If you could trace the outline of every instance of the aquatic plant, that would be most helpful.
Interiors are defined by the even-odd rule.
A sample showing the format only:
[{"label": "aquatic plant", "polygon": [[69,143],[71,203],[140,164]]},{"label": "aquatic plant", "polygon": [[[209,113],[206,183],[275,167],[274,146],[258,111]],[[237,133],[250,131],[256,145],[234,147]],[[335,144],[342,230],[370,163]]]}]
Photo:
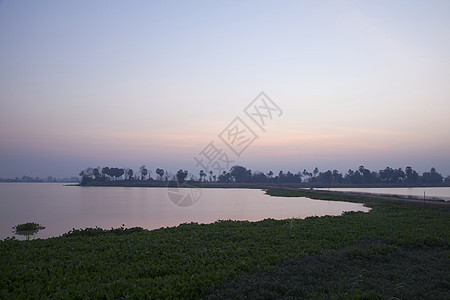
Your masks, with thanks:
[{"label": "aquatic plant", "polygon": [[38,231],[45,229],[45,227],[37,223],[33,222],[28,222],[26,223],[17,225],[13,227],[13,233],[18,235],[22,235],[26,236],[26,239],[29,240],[30,236],[34,236]]}]

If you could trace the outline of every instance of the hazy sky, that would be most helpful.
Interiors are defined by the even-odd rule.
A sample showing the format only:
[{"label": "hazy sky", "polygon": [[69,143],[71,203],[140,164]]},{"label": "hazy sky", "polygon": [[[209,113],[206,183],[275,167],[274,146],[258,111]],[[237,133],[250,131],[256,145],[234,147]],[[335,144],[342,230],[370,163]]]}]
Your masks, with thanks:
[{"label": "hazy sky", "polygon": [[[174,171],[180,168],[196,171],[194,158],[212,141],[238,164],[263,171],[327,169],[345,170],[363,165],[373,170],[410,165],[420,173],[434,167],[446,176],[450,173],[450,1],[63,1],[7,1],[0,1],[0,177],[31,176],[72,176],[88,166],[117,166],[137,168],[144,163],[151,171],[159,167]],[[218,136],[238,115],[259,137],[237,158]],[[283,114],[269,121],[264,133],[242,111],[262,90],[282,109]]]}]

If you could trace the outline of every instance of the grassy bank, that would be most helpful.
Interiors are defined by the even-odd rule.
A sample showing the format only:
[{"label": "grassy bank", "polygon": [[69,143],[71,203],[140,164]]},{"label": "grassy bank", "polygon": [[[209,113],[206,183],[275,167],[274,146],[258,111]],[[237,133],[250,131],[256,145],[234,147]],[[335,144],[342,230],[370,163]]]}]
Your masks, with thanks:
[{"label": "grassy bank", "polygon": [[170,298],[175,297],[202,298],[315,297],[331,298],[339,296],[385,298],[390,297],[448,299],[450,294],[450,214],[447,205],[429,206],[407,201],[395,201],[391,199],[339,193],[330,193],[276,189],[267,191],[270,195],[285,196],[300,196],[307,192],[309,197],[362,202],[373,208],[370,213],[353,212],[337,217],[314,217],[303,220],[293,219],[279,221],[269,220],[254,223],[246,222],[223,221],[208,225],[184,224],[177,227],[146,231],[138,228],[109,230],[93,229],[73,231],[62,237],[43,240],[21,241],[7,240],[0,242],[0,298],[50,297],[59,298],[145,298]]}]

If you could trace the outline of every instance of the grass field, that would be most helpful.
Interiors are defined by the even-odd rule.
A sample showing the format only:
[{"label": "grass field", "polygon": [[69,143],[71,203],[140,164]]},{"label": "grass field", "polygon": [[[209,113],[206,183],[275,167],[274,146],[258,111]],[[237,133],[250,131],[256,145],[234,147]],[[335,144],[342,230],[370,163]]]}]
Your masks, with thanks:
[{"label": "grass field", "polygon": [[329,192],[299,191],[276,189],[267,190],[268,194],[280,196],[304,196],[332,200],[362,202],[373,209],[369,213],[353,212],[337,217],[314,217],[305,219],[269,220],[254,222],[220,221],[210,225],[184,224],[177,227],[147,231],[139,228],[106,230],[98,229],[75,230],[61,237],[27,241],[5,240],[0,243],[0,298],[129,298],[133,299],[150,298],[315,298],[415,298],[448,299],[450,295],[450,212],[447,204],[432,205],[419,202]]}]

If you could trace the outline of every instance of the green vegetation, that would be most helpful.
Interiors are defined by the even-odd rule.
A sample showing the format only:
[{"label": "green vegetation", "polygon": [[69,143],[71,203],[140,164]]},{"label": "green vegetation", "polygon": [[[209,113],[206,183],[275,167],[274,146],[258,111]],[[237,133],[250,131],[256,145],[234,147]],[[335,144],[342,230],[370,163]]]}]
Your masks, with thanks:
[{"label": "green vegetation", "polygon": [[448,299],[450,294],[450,217],[447,202],[434,206],[406,200],[397,201],[385,198],[350,195],[339,193],[277,189],[267,191],[268,194],[283,196],[300,196],[307,192],[312,197],[326,196],[331,200],[363,201],[373,209],[369,213],[351,212],[338,217],[313,217],[305,219],[271,220],[256,222],[221,221],[207,225],[193,223],[150,231],[139,228],[105,230],[98,228],[71,231],[61,237],[42,240],[20,241],[9,239],[0,242],[0,298],[172,298],[278,298],[283,297],[318,298],[419,298]]},{"label": "green vegetation", "polygon": [[33,222],[27,222],[29,223],[20,224],[13,227],[14,232],[16,233],[24,231],[36,230],[40,230],[45,229],[45,227],[37,223]]},{"label": "green vegetation", "polygon": [[18,235],[22,235],[26,236],[26,239],[29,240],[31,235],[32,236],[35,234],[39,231],[45,229],[45,227],[37,223],[33,222],[27,222],[29,223],[20,224],[13,227],[13,233]]}]

